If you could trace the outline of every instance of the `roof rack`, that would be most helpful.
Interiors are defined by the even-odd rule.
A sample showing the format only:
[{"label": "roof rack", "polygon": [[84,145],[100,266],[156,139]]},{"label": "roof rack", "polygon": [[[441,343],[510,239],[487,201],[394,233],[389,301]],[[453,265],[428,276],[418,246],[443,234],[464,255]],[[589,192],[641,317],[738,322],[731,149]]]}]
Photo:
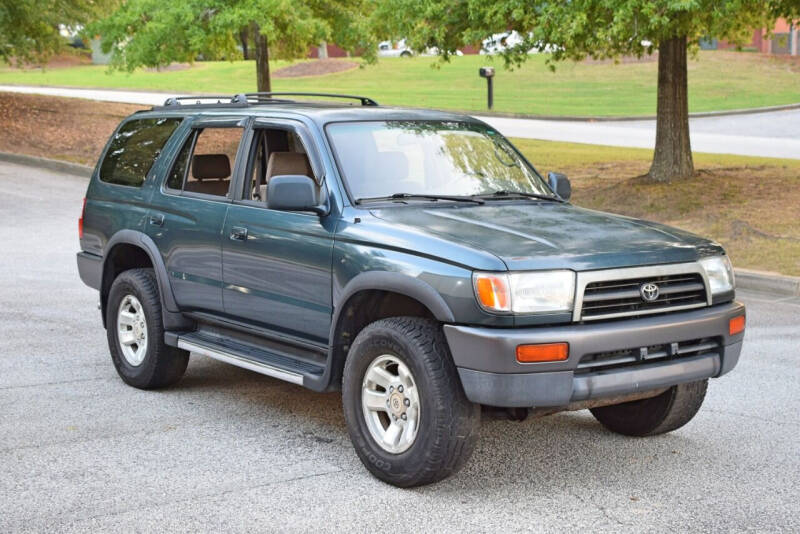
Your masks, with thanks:
[{"label": "roof rack", "polygon": [[[182,101],[188,101],[192,100],[196,101],[192,105],[207,105],[236,103],[234,98],[228,95],[209,95],[205,96],[201,95],[196,95],[192,96],[168,97],[163,105],[165,107],[182,105]],[[204,101],[212,101],[210,102],[202,102]]]},{"label": "roof rack", "polygon": [[334,98],[358,100],[362,106],[379,106],[376,101],[367,97],[355,95],[328,93],[304,92],[256,92],[250,93],[237,94],[233,99],[232,102],[236,103],[241,101],[250,102],[254,100],[257,103],[279,100],[273,97],[292,96],[313,97]]},{"label": "roof rack", "polygon": [[294,100],[274,97],[293,96],[350,99],[360,101],[362,106],[379,106],[376,101],[368,97],[353,95],[326,93],[302,92],[257,92],[253,93],[241,93],[233,96],[225,95],[209,95],[205,96],[199,95],[191,96],[169,97],[161,107],[172,107],[184,105],[193,106],[245,106],[250,104],[283,103],[294,103]]}]

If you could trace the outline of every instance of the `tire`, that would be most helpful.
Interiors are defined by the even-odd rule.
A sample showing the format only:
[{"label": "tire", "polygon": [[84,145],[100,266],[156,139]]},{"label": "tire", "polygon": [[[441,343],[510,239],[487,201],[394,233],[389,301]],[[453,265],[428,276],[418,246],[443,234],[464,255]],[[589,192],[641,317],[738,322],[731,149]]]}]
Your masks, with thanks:
[{"label": "tire", "polygon": [[[175,383],[183,376],[189,360],[189,352],[165,344],[158,286],[153,269],[132,269],[121,273],[114,281],[110,290],[106,308],[107,337],[112,360],[119,375],[127,384],[140,389],[153,389],[165,387]],[[119,318],[124,312],[126,319]],[[121,335],[124,339],[125,343],[120,340]],[[131,338],[137,341],[129,343]]]},{"label": "tire", "polygon": [[[469,401],[466,397],[440,326],[433,321],[415,317],[396,317],[377,321],[364,328],[357,336],[348,354],[344,369],[342,390],[344,414],[351,440],[358,456],[369,471],[380,480],[399,487],[415,487],[439,481],[458,471],[468,460],[477,442],[480,418],[480,406]],[[371,395],[363,392],[365,388],[381,389],[379,385],[368,380],[369,371],[386,360],[400,362],[393,368],[391,363],[387,364],[386,370],[395,370],[401,376],[400,365],[404,365],[411,376],[414,387],[395,387],[393,396],[385,397],[388,403],[383,417],[377,409],[374,416],[362,402]],[[408,425],[416,420],[415,436],[410,444],[404,443],[405,431],[400,436],[399,451],[391,452],[378,442],[373,432],[377,426],[374,421],[390,423],[394,408],[388,409],[398,391],[408,396],[401,400],[407,407],[396,422]]]},{"label": "tire", "polygon": [[614,405],[590,409],[596,419],[608,429],[616,433],[628,436],[643,437],[661,434],[673,431],[685,425],[696,415],[702,404],[706,393],[708,380],[695,382],[673,386],[663,393],[655,397]]},{"label": "tire", "polygon": [[405,58],[411,57],[412,56],[411,52],[407,51],[403,51],[402,53],[401,51],[400,57]]}]

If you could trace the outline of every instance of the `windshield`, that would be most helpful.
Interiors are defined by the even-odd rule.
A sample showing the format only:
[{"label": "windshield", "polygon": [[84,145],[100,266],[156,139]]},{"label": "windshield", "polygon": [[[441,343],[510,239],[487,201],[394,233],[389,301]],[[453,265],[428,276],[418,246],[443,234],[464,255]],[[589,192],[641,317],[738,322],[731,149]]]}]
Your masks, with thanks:
[{"label": "windshield", "polygon": [[528,193],[552,196],[552,192],[537,174],[517,153],[505,138],[495,131],[480,124],[438,121],[386,121],[382,122],[346,122],[329,124],[326,129],[337,156],[339,164],[353,199],[383,198],[398,194],[463,196],[490,195],[499,191]]}]

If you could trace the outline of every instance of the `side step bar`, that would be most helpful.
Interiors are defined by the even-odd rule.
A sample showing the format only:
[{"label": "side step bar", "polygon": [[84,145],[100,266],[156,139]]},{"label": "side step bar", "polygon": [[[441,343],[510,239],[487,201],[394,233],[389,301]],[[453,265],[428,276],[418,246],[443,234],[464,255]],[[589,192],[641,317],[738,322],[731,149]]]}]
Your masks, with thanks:
[{"label": "side step bar", "polygon": [[178,337],[177,347],[195,353],[210,357],[217,360],[275,378],[299,385],[304,385],[304,379],[303,375],[282,369],[235,354],[193,342],[182,337]]}]

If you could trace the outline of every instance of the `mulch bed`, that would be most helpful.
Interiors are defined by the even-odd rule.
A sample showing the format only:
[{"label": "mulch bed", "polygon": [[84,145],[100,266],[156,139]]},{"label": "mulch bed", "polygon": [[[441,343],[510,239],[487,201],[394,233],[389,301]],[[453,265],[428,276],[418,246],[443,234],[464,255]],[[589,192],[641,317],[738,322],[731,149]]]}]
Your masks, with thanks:
[{"label": "mulch bed", "polygon": [[103,147],[111,134],[123,118],[144,106],[101,102],[71,98],[18,94],[0,92],[0,151],[64,160],[87,165],[94,165]]},{"label": "mulch bed", "polygon": [[283,78],[309,76],[315,76],[342,72],[359,67],[357,62],[333,59],[323,59],[298,63],[275,70],[271,75],[276,78]]}]

